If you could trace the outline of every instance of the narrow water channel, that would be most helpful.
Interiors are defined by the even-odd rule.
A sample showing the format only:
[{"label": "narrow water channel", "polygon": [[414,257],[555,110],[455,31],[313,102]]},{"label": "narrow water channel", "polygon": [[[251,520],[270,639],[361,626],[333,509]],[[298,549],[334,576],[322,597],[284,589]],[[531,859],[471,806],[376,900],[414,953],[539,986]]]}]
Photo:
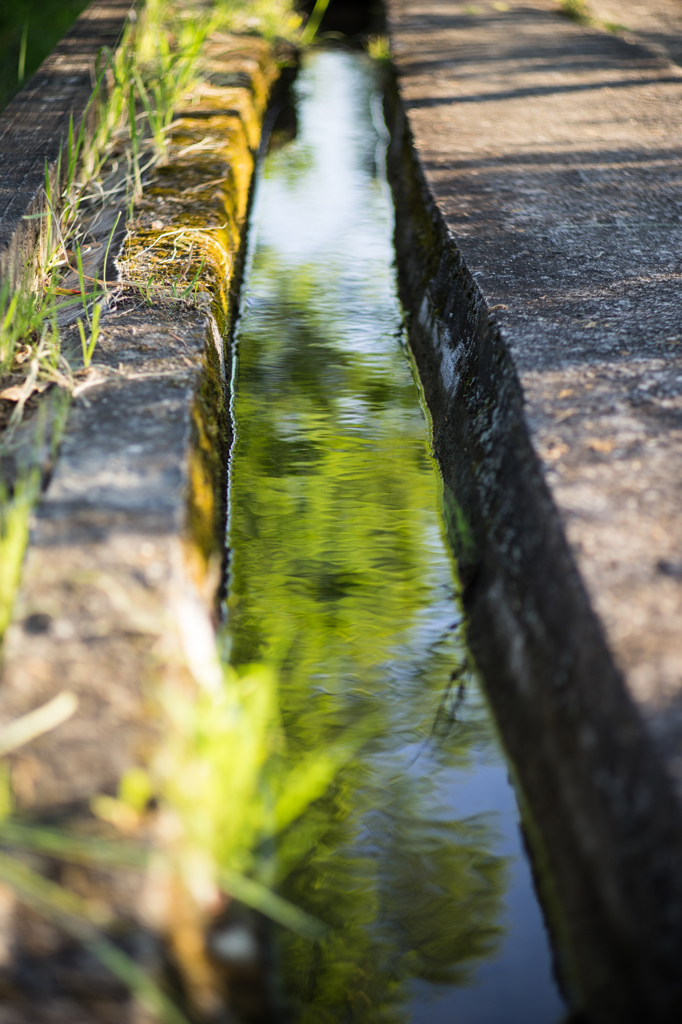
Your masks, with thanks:
[{"label": "narrow water channel", "polygon": [[345,736],[349,758],[323,799],[316,801],[278,842],[271,880],[283,895],[331,927],[329,938],[315,945],[283,929],[276,937],[276,974],[288,1010],[282,1018],[312,1024],[404,1021],[419,1024],[556,1024],[566,1012],[553,977],[551,952],[520,836],[518,810],[488,709],[469,664],[457,598],[457,575],[445,544],[440,513],[440,479],[429,448],[429,429],[407,348],[394,267],[392,205],[383,170],[385,131],[374,65],[361,54],[335,50],[311,53],[297,78],[298,129],[296,138],[268,154],[258,184],[251,238],[251,253],[238,336],[233,408],[236,431],[230,487],[228,628],[234,665],[263,661],[276,667],[280,680],[280,710],[287,747],[292,753],[333,747]]}]

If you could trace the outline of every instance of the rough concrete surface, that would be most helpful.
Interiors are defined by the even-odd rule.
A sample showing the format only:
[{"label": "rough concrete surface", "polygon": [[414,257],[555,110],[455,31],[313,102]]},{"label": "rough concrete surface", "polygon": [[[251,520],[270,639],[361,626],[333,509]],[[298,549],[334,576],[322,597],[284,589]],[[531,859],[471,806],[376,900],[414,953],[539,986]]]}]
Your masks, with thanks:
[{"label": "rough concrete surface", "polygon": [[15,790],[24,806],[55,808],[103,792],[114,792],[123,769],[144,759],[144,747],[153,737],[146,700],[153,701],[153,689],[145,693],[144,684],[170,658],[182,666],[182,650],[160,650],[159,638],[175,629],[168,592],[181,599],[184,584],[183,543],[185,533],[192,403],[206,338],[205,315],[200,311],[151,311],[129,300],[106,317],[95,371],[71,413],[55,471],[35,517],[21,591],[5,641],[1,715],[8,720],[68,687],[80,697],[79,713],[70,721],[18,755],[13,768]]},{"label": "rough concrete surface", "polygon": [[[434,417],[434,444],[445,472],[446,512],[458,549],[474,646],[528,801],[528,834],[540,836],[565,905],[554,935],[567,925],[575,947],[562,966],[574,1003],[600,1020],[679,1020],[682,1002],[677,968],[682,953],[679,784],[682,777],[682,526],[677,512],[682,478],[682,373],[680,313],[680,144],[682,81],[680,70],[659,52],[560,16],[553,3],[465,4],[447,0],[389,0],[389,31],[403,113],[394,114],[391,173],[398,202],[397,237],[407,301],[414,305],[413,342]],[[419,164],[409,171],[411,145]]]},{"label": "rough concrete surface", "polygon": [[638,0],[592,0],[587,5],[588,14],[597,26],[612,32],[629,43],[640,43],[656,54],[672,60],[678,64],[682,63],[682,9],[676,0],[655,0],[655,2],[643,4]]},{"label": "rough concrete surface", "polygon": [[558,17],[552,5],[513,4],[506,13],[489,6],[473,16],[457,3],[392,3],[393,39],[403,97],[424,173],[467,265],[508,341],[522,385],[532,437],[583,577],[605,627],[611,650],[626,674],[629,689],[664,745],[671,771],[682,774],[682,521],[678,513],[682,480],[682,306],[680,257],[682,78],[679,72],[645,51]]},{"label": "rough concrete surface", "polygon": [[[91,371],[78,389],[55,470],[35,514],[22,586],[4,646],[0,714],[6,720],[68,683],[74,686],[81,677],[85,691],[111,688],[112,702],[135,715],[136,700],[121,695],[126,686],[144,692],[145,660],[161,657],[158,639],[173,630],[173,575],[178,573],[180,591],[196,592],[206,612],[211,612],[222,554],[225,507],[220,495],[224,487],[229,432],[224,342],[233,308],[255,151],[270,86],[278,72],[270,47],[261,41],[222,37],[213,40],[206,59],[235,74],[249,64],[247,83],[237,87],[201,85],[191,108],[177,117],[168,162],[156,171],[140,200],[120,264],[124,281],[104,316]],[[114,785],[126,756],[124,744],[99,744],[94,706],[90,733],[80,714],[62,729],[62,740],[46,738],[38,743],[60,743],[64,770],[73,779],[58,796],[59,769],[52,760],[46,768],[44,800],[36,783],[31,803],[56,805]],[[68,736],[70,729],[88,735],[94,761],[85,775],[73,759]],[[198,293],[175,298],[165,284],[176,282],[180,292],[201,266]],[[211,142],[208,155],[183,154],[198,139]],[[103,775],[94,768],[98,759],[112,759]]]},{"label": "rough concrete surface", "polygon": [[[228,411],[229,356],[226,352],[244,255],[246,215],[263,119],[279,66],[273,49],[265,40],[214,33],[202,53],[203,78],[175,117],[167,160],[150,174],[119,259],[121,283],[111,296],[89,373],[81,375],[53,474],[32,519],[30,541],[12,623],[5,634],[0,692],[0,722],[7,723],[67,688],[77,694],[78,711],[67,723],[21,748],[11,760],[12,786],[20,809],[36,819],[93,825],[88,802],[99,794],[115,794],[123,771],[148,763],[164,731],[158,688],[177,685],[190,692],[222,682],[212,623],[224,551],[226,477],[230,430]],[[10,892],[0,889],[8,949],[0,959],[0,992],[6,991],[11,1022],[139,1020],[120,986],[99,992],[102,968],[55,928],[42,946],[31,912],[21,911]],[[212,978],[198,922],[202,913],[186,893],[174,892],[171,904],[156,899],[152,929],[166,937],[191,998],[194,974]],[[121,901],[113,883],[96,897],[124,914],[122,942],[136,952],[150,923],[138,885]],[[179,953],[191,930],[191,957]],[[84,872],[86,892],[99,891]],[[58,875],[71,889],[71,875]]]}]

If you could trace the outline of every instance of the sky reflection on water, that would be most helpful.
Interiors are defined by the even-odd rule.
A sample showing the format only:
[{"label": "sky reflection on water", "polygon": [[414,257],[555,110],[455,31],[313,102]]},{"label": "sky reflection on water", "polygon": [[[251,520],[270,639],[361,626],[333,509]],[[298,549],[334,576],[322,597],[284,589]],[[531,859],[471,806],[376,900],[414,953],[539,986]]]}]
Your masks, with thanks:
[{"label": "sky reflection on water", "polygon": [[281,680],[280,710],[288,751],[295,755],[338,743],[341,736],[358,749],[331,787],[280,839],[272,877],[282,894],[332,926],[331,938],[317,947],[287,932],[278,938],[279,970],[294,1020],[307,1024],[406,1021],[428,1024],[555,1024],[564,1009],[552,978],[549,948],[519,836],[517,806],[486,706],[467,662],[452,562],[445,547],[440,518],[440,481],[428,447],[428,429],[406,353],[393,264],[391,200],[380,170],[384,131],[372,65],[363,55],[336,50],[310,55],[298,80],[299,126],[298,138],[268,156],[258,190],[253,223],[255,242],[239,332],[234,412],[237,431],[231,478],[229,628],[235,665],[261,660],[277,666]]}]

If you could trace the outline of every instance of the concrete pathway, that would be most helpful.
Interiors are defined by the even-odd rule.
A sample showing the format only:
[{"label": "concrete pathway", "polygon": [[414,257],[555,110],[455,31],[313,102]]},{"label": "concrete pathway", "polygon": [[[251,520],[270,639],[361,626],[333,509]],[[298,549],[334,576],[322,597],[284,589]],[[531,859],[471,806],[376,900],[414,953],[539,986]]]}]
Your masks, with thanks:
[{"label": "concrete pathway", "polygon": [[[561,17],[557,4],[542,0],[468,4],[447,0],[388,0],[388,22],[401,103],[387,104],[392,131],[389,168],[397,205],[396,233],[405,303],[415,311],[409,331],[433,418],[434,446],[444,474],[446,521],[457,550],[471,641],[523,792],[526,831],[571,1003],[597,1022],[678,1022],[682,1013],[682,633],[682,338],[681,242],[682,180],[682,71],[672,60],[678,41],[676,16],[660,3],[623,37]],[[597,0],[595,17],[607,18],[606,5]]]},{"label": "concrete pathway", "polygon": [[682,777],[682,330],[681,243],[682,71],[649,51],[557,15],[555,5],[543,2],[469,5],[447,0],[394,0],[390,5],[391,37],[410,126],[426,179],[466,262],[511,349],[523,389],[532,440],[580,570],[605,629],[610,648],[677,778]]}]

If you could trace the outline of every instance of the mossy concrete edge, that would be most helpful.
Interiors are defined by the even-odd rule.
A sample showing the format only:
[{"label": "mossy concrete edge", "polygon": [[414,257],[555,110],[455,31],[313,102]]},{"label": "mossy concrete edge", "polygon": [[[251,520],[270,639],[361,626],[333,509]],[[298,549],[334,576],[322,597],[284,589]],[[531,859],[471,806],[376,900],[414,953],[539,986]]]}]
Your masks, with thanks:
[{"label": "mossy concrete edge", "polygon": [[[80,706],[71,720],[19,750],[11,761],[11,776],[18,807],[37,821],[87,822],[92,797],[116,794],[123,773],[149,763],[162,738],[163,718],[158,701],[159,688],[176,686],[186,693],[222,685],[214,632],[225,537],[227,459],[232,436],[229,414],[230,341],[245,250],[247,217],[262,125],[283,55],[263,39],[215,33],[204,50],[202,81],[175,120],[167,163],[155,170],[138,205],[119,264],[122,282],[104,317],[89,377],[74,402],[51,478],[32,519],[30,541],[12,622],[5,636],[0,694],[0,720],[8,722],[67,688],[76,694]],[[87,884],[131,928],[164,935],[190,995],[210,971],[202,957],[202,911],[177,891],[167,892],[151,879],[96,874]],[[65,951],[71,942],[45,922],[54,950],[39,969],[65,991],[77,1016],[82,995],[70,991]],[[23,911],[14,904],[13,957],[3,970],[16,986],[23,965],[35,958],[30,929],[20,927]],[[190,931],[197,933],[192,956],[182,961]],[[22,994],[30,1018],[33,989]],[[93,965],[92,992],[98,983]]]}]

